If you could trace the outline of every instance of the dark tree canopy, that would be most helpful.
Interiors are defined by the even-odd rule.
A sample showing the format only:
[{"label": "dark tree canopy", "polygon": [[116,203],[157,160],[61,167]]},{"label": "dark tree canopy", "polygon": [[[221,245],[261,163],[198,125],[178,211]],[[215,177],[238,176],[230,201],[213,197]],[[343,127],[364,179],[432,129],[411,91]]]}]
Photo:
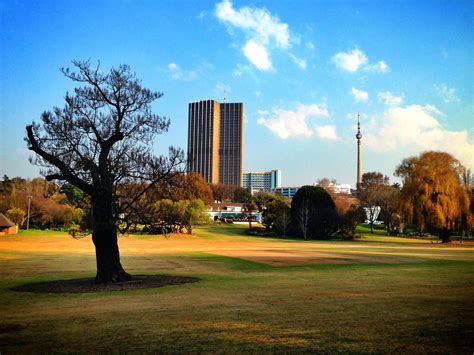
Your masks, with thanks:
[{"label": "dark tree canopy", "polygon": [[[103,74],[99,69],[99,65],[93,66],[87,61],[72,61],[77,71],[61,68],[64,75],[79,85],[72,94],[67,93],[65,97],[66,104],[63,108],[56,107],[42,114],[40,123],[33,123],[26,127],[28,148],[38,155],[32,162],[45,168],[42,173],[50,180],[54,179],[70,183],[91,197],[93,213],[93,239],[96,249],[98,272],[96,282],[117,281],[131,277],[121,268],[116,238],[116,222],[126,226],[127,214],[135,212],[143,196],[160,181],[172,178],[182,166],[184,155],[181,149],[170,148],[168,157],[153,155],[153,142],[155,136],[167,131],[170,121],[152,112],[151,103],[162,96],[160,92],[155,92],[143,87],[128,65],[122,65]],[[128,185],[138,186],[141,188],[127,189]]]},{"label": "dark tree canopy", "polygon": [[292,200],[291,207],[292,230],[305,239],[327,239],[337,232],[339,223],[339,216],[337,213],[335,204],[330,194],[324,188],[317,186],[303,186],[296,193]]}]

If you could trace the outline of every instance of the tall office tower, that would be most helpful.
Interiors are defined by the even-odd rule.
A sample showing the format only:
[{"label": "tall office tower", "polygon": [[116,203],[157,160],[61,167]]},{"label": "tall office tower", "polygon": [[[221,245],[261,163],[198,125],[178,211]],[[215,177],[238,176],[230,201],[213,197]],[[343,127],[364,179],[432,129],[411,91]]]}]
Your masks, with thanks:
[{"label": "tall office tower", "polygon": [[220,138],[219,161],[219,182],[223,184],[230,185],[241,186],[242,182],[243,156],[243,130],[244,108],[243,103],[220,103]]},{"label": "tall office tower", "polygon": [[220,130],[220,107],[219,103],[213,100],[202,101],[189,103],[188,122],[188,171],[193,171],[201,174],[208,183],[217,184],[219,181],[219,152]]},{"label": "tall office tower", "polygon": [[214,184],[218,183],[241,186],[243,154],[243,103],[220,103],[214,100],[204,100],[189,104],[188,125],[188,170],[200,173],[207,182]]}]

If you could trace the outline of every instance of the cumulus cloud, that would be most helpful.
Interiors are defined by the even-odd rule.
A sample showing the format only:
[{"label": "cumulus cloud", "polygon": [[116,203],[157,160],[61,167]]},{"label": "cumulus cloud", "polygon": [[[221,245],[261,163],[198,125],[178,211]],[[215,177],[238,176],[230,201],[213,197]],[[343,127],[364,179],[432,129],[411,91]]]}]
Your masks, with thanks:
[{"label": "cumulus cloud", "polygon": [[336,126],[334,125],[322,125],[320,126],[316,126],[315,129],[316,134],[322,139],[335,140],[339,139],[338,138],[336,131]]},{"label": "cumulus cloud", "polygon": [[[273,48],[277,48],[287,51],[291,46],[291,42],[298,43],[298,37],[291,37],[288,24],[281,22],[277,16],[273,15],[265,8],[243,7],[236,9],[230,0],[224,0],[216,5],[215,14],[218,19],[227,26],[230,34],[234,28],[242,30],[246,38],[246,42],[242,48],[242,52],[248,60],[260,70],[268,70],[272,68],[271,56],[270,53]],[[299,67],[303,67],[302,60],[296,61],[292,58]]]},{"label": "cumulus cloud", "polygon": [[356,72],[361,66],[365,65],[368,61],[367,57],[360,49],[354,49],[350,52],[340,52],[333,56],[331,60],[338,67],[346,71],[352,72]]},{"label": "cumulus cloud", "polygon": [[351,92],[354,97],[356,101],[360,102],[364,102],[368,101],[369,97],[368,92],[354,88],[355,87],[352,87]]},{"label": "cumulus cloud", "polygon": [[[280,138],[285,139],[300,137],[305,137],[307,138],[312,136],[318,131],[311,129],[308,125],[308,121],[314,117],[329,117],[329,114],[326,103],[320,104],[310,104],[308,105],[298,104],[295,110],[280,110],[282,109],[273,110],[272,115],[273,117],[268,118],[269,113],[259,112],[262,117],[257,120],[258,124],[262,125],[266,127]],[[322,134],[329,129],[321,128],[321,134]],[[327,133],[325,138],[331,135]]]},{"label": "cumulus cloud", "polygon": [[427,150],[439,150],[446,151],[452,154],[467,166],[474,167],[474,145],[470,140],[467,131],[453,131],[445,129],[436,117],[443,114],[435,106],[427,105],[410,105],[405,107],[392,107],[387,109],[383,114],[373,117],[371,121],[367,126],[363,140],[368,147],[375,151],[384,152],[397,151],[402,149],[410,151],[414,154]]},{"label": "cumulus cloud", "polygon": [[375,64],[369,64],[369,60],[365,53],[361,50],[356,48],[351,51],[347,52],[340,52],[334,55],[331,60],[337,67],[341,69],[349,72],[354,73],[361,69],[368,71],[374,72],[385,73],[389,71],[390,69],[388,65],[385,61],[380,61]]},{"label": "cumulus cloud", "polygon": [[173,62],[168,64],[168,68],[171,75],[171,78],[175,80],[188,81],[196,80],[198,76],[197,72],[193,70],[183,70],[180,66]]},{"label": "cumulus cloud", "polygon": [[448,87],[447,84],[442,84],[438,85],[434,85],[434,87],[438,95],[445,103],[449,103],[458,102],[460,101],[456,94],[456,90],[457,89]]},{"label": "cumulus cloud", "polygon": [[377,96],[378,96],[379,101],[389,106],[400,106],[403,102],[403,95],[401,96],[397,96],[388,91],[384,91],[386,92],[379,92]]},{"label": "cumulus cloud", "polygon": [[246,57],[260,70],[268,70],[272,68],[272,64],[270,60],[268,52],[266,47],[258,43],[253,40],[249,40],[243,48],[243,52]]}]

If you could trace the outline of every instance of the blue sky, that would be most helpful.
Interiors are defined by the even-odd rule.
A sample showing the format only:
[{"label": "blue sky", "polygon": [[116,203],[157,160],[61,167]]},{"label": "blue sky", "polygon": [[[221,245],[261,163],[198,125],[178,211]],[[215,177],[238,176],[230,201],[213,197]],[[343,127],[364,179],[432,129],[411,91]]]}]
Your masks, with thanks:
[{"label": "blue sky", "polygon": [[243,102],[245,106],[244,171],[282,170],[283,185],[310,184],[323,177],[335,178],[338,182],[354,184],[356,177],[356,131],[357,112],[361,113],[363,141],[363,171],[380,171],[394,179],[393,172],[403,158],[431,149],[448,151],[474,170],[474,30],[472,1],[206,1],[45,1],[0,1],[1,22],[0,103],[0,175],[34,177],[39,175],[39,169],[28,162],[29,153],[23,140],[26,123],[39,119],[41,112],[62,105],[64,94],[75,86],[60,73],[59,68],[71,66],[71,59],[100,60],[104,70],[123,63],[129,64],[146,87],[165,93],[154,105],[155,112],[171,118],[170,132],[155,138],[156,153],[166,152],[169,145],[187,147],[187,104],[191,101],[212,98],[222,101],[225,93],[229,102]]}]

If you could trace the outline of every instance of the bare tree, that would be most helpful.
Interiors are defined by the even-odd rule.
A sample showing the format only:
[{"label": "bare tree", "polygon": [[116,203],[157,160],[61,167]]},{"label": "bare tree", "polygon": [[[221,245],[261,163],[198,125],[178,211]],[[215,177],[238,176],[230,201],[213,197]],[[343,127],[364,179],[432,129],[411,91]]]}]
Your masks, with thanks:
[{"label": "bare tree", "polygon": [[305,240],[307,240],[308,234],[308,229],[310,224],[311,214],[311,210],[310,205],[307,199],[305,198],[300,205],[296,215],[297,217],[297,222]]},{"label": "bare tree", "polygon": [[[170,121],[153,113],[151,109],[151,103],[162,96],[160,92],[155,92],[143,87],[128,65],[122,65],[104,74],[99,69],[99,65],[93,66],[87,61],[72,61],[77,70],[61,69],[64,75],[81,86],[74,89],[74,94],[66,94],[64,107],[44,112],[41,116],[41,123],[33,123],[26,127],[28,148],[38,155],[32,162],[45,168],[42,172],[48,180],[62,180],[72,184],[90,196],[93,213],[93,228],[92,239],[96,249],[97,273],[95,280],[99,283],[124,281],[132,278],[121,266],[117,237],[117,223],[127,228],[127,216],[137,210],[137,206],[150,189],[160,181],[170,179],[181,169],[184,161],[184,155],[181,149],[170,148],[168,157],[152,155],[152,146],[154,136],[167,131]],[[126,186],[135,186],[127,190]]]}]

